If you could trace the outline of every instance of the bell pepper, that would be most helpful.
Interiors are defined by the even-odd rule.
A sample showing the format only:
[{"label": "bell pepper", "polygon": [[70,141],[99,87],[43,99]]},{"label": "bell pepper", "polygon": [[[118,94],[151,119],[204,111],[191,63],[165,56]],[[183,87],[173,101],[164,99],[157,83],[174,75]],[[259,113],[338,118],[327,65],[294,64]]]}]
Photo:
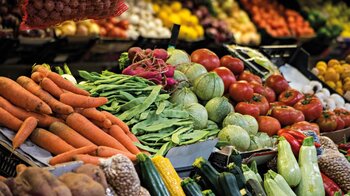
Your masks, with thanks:
[{"label": "bell pepper", "polygon": [[347,144],[339,144],[338,148],[343,150],[347,150],[346,151],[350,149],[350,143],[345,143]]},{"label": "bell pepper", "polygon": [[339,186],[332,180],[325,175],[326,174],[321,173],[322,178],[325,191],[326,191],[327,196],[333,196],[338,192],[342,193],[341,192],[341,190]]},{"label": "bell pepper", "polygon": [[287,133],[282,133],[281,136],[283,136],[288,142],[291,146],[293,153],[297,158],[298,156],[301,145],[296,138],[294,138],[291,134]]}]

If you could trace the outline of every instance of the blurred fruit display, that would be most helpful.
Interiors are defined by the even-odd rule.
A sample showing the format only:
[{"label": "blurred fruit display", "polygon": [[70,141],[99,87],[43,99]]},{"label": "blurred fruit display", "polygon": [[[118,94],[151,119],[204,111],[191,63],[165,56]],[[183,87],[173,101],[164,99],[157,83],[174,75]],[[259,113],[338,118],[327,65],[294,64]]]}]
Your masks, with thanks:
[{"label": "blurred fruit display", "polygon": [[21,11],[17,5],[17,1],[5,0],[0,0],[0,37],[11,36],[13,35],[13,32],[17,30],[21,21]]},{"label": "blurred fruit display", "polygon": [[77,22],[71,21],[67,21],[61,24],[55,28],[55,32],[57,36],[73,36],[77,35],[82,36],[94,35],[96,36],[100,34],[100,28],[98,24],[97,24],[92,20],[86,20]]},{"label": "blurred fruit display", "polygon": [[250,45],[259,45],[261,40],[260,34],[258,33],[256,28],[245,11],[241,9],[237,1],[235,0],[215,0],[212,1],[214,9],[217,15],[218,19],[226,22],[230,31],[233,33],[235,40],[237,44]]},{"label": "blurred fruit display", "polygon": [[302,16],[297,12],[293,10],[287,8],[275,0],[263,1],[265,0],[256,0],[252,1],[246,0],[241,1],[245,8],[249,11],[252,16],[253,21],[261,28],[265,30],[269,34],[274,37],[310,37],[314,35],[314,31],[310,25],[308,21],[304,20]]},{"label": "blurred fruit display", "polygon": [[[172,1],[171,3],[161,2],[153,2],[153,8],[156,14],[162,21],[166,27],[171,28],[175,24],[180,24],[181,28],[179,34],[179,38],[183,40],[189,41],[193,41],[205,38],[204,37],[204,31],[203,26],[199,23],[199,18],[191,12],[191,10],[182,6],[181,2],[177,1]],[[150,21],[146,24],[149,25]]]}]

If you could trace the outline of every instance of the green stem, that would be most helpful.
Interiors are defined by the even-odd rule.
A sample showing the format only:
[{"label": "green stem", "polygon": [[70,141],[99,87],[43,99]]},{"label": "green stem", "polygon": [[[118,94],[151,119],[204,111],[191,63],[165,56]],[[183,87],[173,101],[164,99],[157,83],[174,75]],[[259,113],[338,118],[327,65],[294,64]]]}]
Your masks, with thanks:
[{"label": "green stem", "polygon": [[304,140],[302,145],[305,146],[314,146],[314,141],[313,137],[306,137]]}]

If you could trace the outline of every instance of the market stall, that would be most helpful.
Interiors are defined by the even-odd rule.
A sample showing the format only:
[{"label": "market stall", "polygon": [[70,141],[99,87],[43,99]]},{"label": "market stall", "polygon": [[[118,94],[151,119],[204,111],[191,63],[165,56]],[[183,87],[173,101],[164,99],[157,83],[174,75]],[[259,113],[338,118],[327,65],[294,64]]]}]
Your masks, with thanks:
[{"label": "market stall", "polygon": [[[346,48],[336,53],[325,52],[321,55],[309,55],[308,46],[318,40],[329,40],[328,49],[332,49],[336,37],[346,38],[348,17],[338,19],[337,10],[345,9],[345,3],[328,3],[314,9],[306,2],[288,3],[280,1],[172,1],[105,1],[30,1],[23,4],[0,2],[1,27],[5,29],[1,35],[0,82],[0,195],[166,195],[177,196],[218,195],[222,196],[253,195],[267,196],[280,195],[348,195],[350,191],[350,78],[349,54]],[[322,10],[329,10],[328,22],[320,20]],[[324,33],[333,25],[343,27],[336,32]],[[18,9],[19,4],[23,9],[22,15]]]}]

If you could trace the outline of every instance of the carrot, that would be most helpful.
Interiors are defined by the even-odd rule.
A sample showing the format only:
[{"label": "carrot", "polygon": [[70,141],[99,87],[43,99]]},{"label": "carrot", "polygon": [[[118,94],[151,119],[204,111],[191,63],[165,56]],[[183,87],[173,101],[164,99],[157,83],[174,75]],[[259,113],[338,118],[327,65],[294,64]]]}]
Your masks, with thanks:
[{"label": "carrot", "polygon": [[88,154],[97,150],[97,146],[93,145],[89,145],[91,146],[87,146],[75,149],[68,151],[65,152],[54,157],[50,159],[49,164],[51,165],[55,165],[57,164],[71,161],[74,156],[80,154]]},{"label": "carrot", "polygon": [[50,72],[52,71],[47,67],[44,65],[36,65],[32,68],[32,72],[38,72],[42,73],[46,75]]},{"label": "carrot", "polygon": [[133,142],[125,133],[122,128],[121,129],[118,125],[114,125],[110,128],[109,133],[109,134],[117,140],[124,146],[132,153],[135,154],[139,154],[140,152],[140,151],[133,143]]},{"label": "carrot", "polygon": [[73,107],[80,108],[95,108],[103,105],[107,103],[108,101],[108,99],[104,97],[90,97],[77,94],[68,92],[61,94],[60,99],[60,101],[64,103]]},{"label": "carrot", "polygon": [[129,152],[122,144],[111,136],[106,133],[99,128],[86,118],[80,114],[78,113],[72,113],[67,117],[66,122],[67,125],[75,130],[92,142],[97,145],[109,146],[110,147]]},{"label": "carrot", "polygon": [[58,136],[69,144],[76,148],[79,148],[84,146],[95,145],[87,139],[71,128],[65,124],[60,122],[55,122],[50,125],[49,131]]},{"label": "carrot", "polygon": [[19,130],[23,122],[1,107],[0,108],[0,117],[1,115],[0,121],[0,125],[4,126],[16,132]]},{"label": "carrot", "polygon": [[117,125],[123,129],[125,133],[131,132],[130,131],[130,130],[127,124],[121,120],[117,117],[110,113],[106,111],[102,111],[102,112],[112,123],[113,124]]},{"label": "carrot", "polygon": [[16,166],[16,170],[17,176],[20,175],[23,171],[27,169],[27,166],[23,164],[19,164],[17,165]]},{"label": "carrot", "polygon": [[107,129],[111,128],[112,124],[110,120],[108,119],[104,120],[106,121],[101,122],[93,119],[88,119],[97,126],[102,129]]},{"label": "carrot", "polygon": [[68,116],[69,115],[61,114],[55,114],[55,118],[56,117],[59,119],[61,119],[65,121]]},{"label": "carrot", "polygon": [[27,110],[46,114],[51,114],[52,112],[51,108],[43,101],[25,89],[14,81],[8,78],[4,77],[0,77],[0,96],[4,96],[3,97],[19,107],[27,109]]},{"label": "carrot", "polygon": [[81,161],[85,163],[86,164],[91,164],[99,166],[101,164],[101,160],[105,159],[104,158],[100,158],[100,157],[93,156],[86,154],[79,154],[74,156],[73,155],[73,160],[76,161]]},{"label": "carrot", "polygon": [[20,76],[17,80],[18,83],[27,90],[37,96],[45,102],[51,107],[54,112],[61,114],[69,114],[73,112],[74,112],[73,108],[70,106],[60,102],[53,97],[47,92],[45,91],[37,84],[31,79],[25,76]]},{"label": "carrot", "polygon": [[95,120],[100,122],[104,122],[107,118],[103,113],[99,111],[95,108],[88,108],[82,109],[84,108],[80,108],[76,111],[79,113],[86,117],[86,118]]},{"label": "carrot", "polygon": [[140,143],[140,141],[138,139],[133,133],[129,132],[128,134],[127,132],[127,136],[131,139],[131,141],[135,142]]},{"label": "carrot", "polygon": [[75,148],[54,134],[44,129],[38,128],[33,131],[33,132],[30,136],[31,141],[41,147],[55,155],[59,154],[75,149]]},{"label": "carrot", "polygon": [[131,153],[127,152],[112,148],[105,146],[99,146],[96,151],[96,155],[100,157],[109,157],[113,156],[117,154],[122,154],[126,156],[133,161],[137,160],[136,159],[136,155],[135,155]]},{"label": "carrot", "polygon": [[40,72],[33,72],[31,75],[31,80],[32,78],[35,82],[39,83],[45,78],[45,74],[44,74]]},{"label": "carrot", "polygon": [[55,84],[61,88],[69,91],[74,93],[86,96],[87,96],[91,95],[86,91],[77,87],[73,84],[58,74],[53,72],[49,72],[47,75],[48,78],[52,80]]},{"label": "carrot", "polygon": [[13,140],[12,139],[13,149],[17,149],[30,135],[37,126],[38,122],[38,121],[36,118],[32,117],[28,117],[22,124],[20,128],[16,134]]},{"label": "carrot", "polygon": [[[64,93],[62,89],[57,86],[53,81],[48,78],[43,78],[41,82],[40,83],[41,88],[42,88],[56,98],[59,99],[60,95]],[[34,74],[33,72],[32,76]],[[34,78],[33,80],[35,81]],[[36,71],[35,73],[37,73]]]},{"label": "carrot", "polygon": [[16,117],[21,120],[24,120],[31,116],[34,117],[39,120],[38,125],[41,127],[49,127],[51,123],[56,122],[64,122],[61,120],[45,114],[41,114],[27,111],[19,107],[15,106],[11,103],[2,97],[0,95],[0,107],[1,107],[6,110],[10,113],[14,115]]}]

